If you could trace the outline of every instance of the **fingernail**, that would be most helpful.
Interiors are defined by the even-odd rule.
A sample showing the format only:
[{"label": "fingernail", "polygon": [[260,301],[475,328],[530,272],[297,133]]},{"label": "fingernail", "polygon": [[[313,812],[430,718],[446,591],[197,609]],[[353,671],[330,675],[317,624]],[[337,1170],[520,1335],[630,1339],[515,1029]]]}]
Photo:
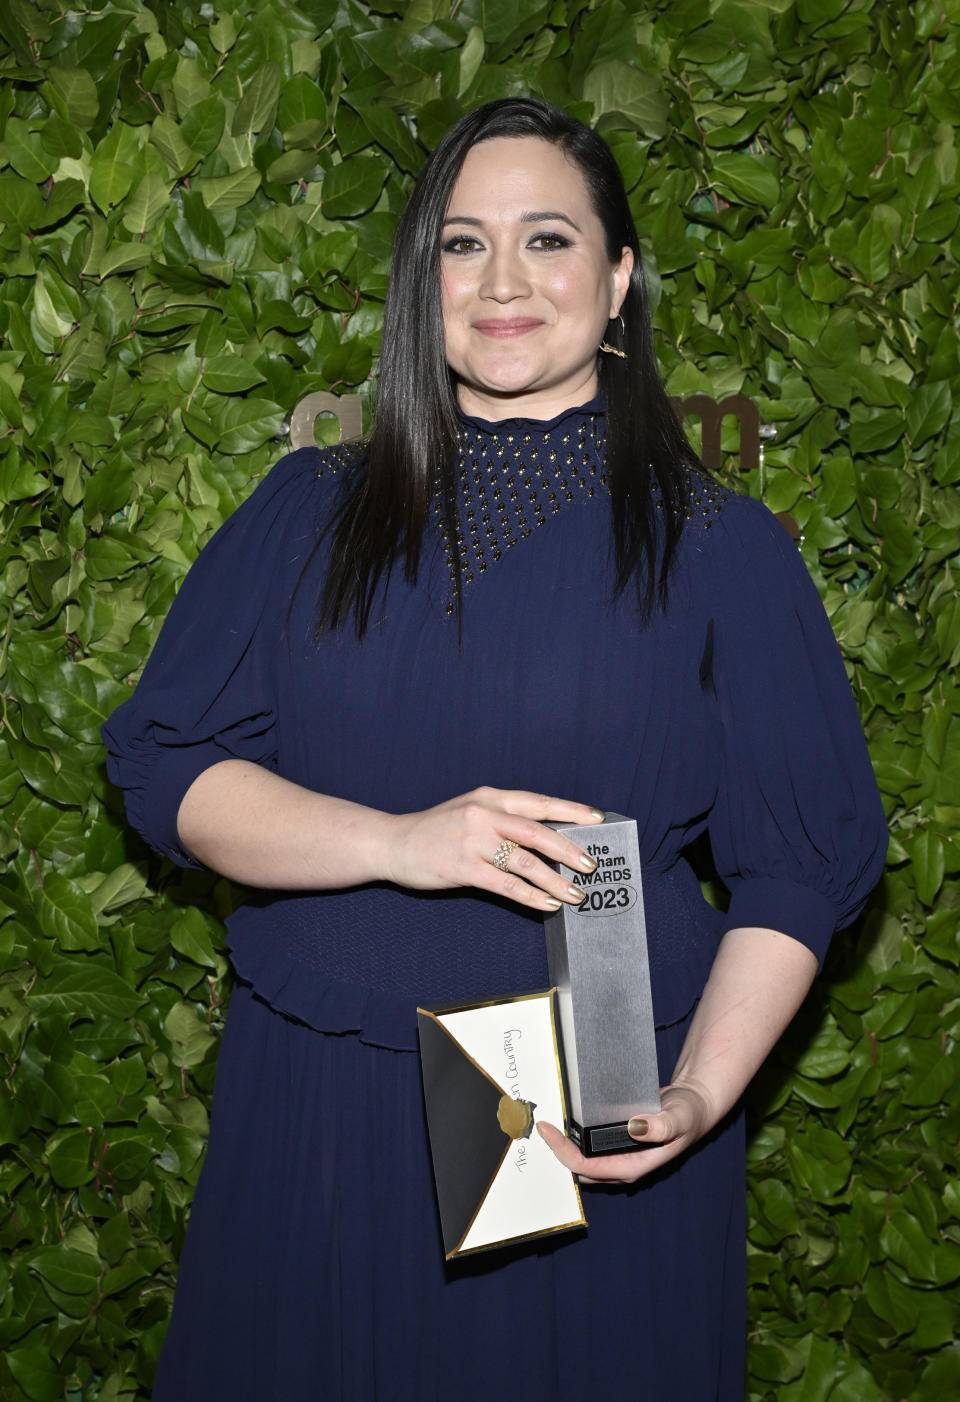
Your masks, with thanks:
[{"label": "fingernail", "polygon": [[549,908],[556,910],[560,908],[563,901],[548,895],[545,899]]},{"label": "fingernail", "polygon": [[602,811],[592,807],[590,810],[591,815],[598,821],[603,822],[606,818],[606,814]]},{"label": "fingernail", "polygon": [[627,1128],[629,1134],[633,1137],[640,1137],[644,1135],[648,1132],[649,1126],[648,1122],[645,1118],[633,1117],[628,1121]]},{"label": "fingernail", "polygon": [[567,887],[567,899],[578,904],[582,904],[584,897],[584,892],[580,888],[573,886]]},{"label": "fingernail", "polygon": [[539,1122],[535,1122],[535,1126],[537,1131],[541,1138],[545,1140],[541,1124]]},{"label": "fingernail", "polygon": [[582,853],[579,860],[579,863],[582,869],[589,872],[596,870],[598,865],[596,859],[586,853]]}]

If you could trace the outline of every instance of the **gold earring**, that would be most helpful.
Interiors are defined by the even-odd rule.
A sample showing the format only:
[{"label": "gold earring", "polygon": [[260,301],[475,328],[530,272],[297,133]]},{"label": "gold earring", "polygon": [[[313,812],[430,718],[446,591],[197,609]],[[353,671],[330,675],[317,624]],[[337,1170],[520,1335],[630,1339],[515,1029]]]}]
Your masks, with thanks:
[{"label": "gold earring", "polygon": [[[627,353],[603,340],[600,344],[599,350],[625,360],[628,359]],[[625,325],[622,315],[618,314],[616,318],[620,323],[622,337],[625,339]]]}]

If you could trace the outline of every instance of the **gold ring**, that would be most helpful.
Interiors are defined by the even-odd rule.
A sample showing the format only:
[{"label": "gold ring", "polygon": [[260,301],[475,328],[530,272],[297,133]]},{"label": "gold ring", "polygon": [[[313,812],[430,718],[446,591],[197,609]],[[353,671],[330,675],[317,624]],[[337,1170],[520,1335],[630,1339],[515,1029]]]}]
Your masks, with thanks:
[{"label": "gold ring", "polygon": [[508,861],[511,854],[519,845],[517,842],[505,839],[501,841],[492,860],[493,864],[502,872],[508,872]]}]

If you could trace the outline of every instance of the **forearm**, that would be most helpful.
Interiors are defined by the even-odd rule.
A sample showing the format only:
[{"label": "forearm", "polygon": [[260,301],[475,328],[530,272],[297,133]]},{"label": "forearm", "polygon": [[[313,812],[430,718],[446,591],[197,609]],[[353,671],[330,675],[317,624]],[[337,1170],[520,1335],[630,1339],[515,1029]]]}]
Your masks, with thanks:
[{"label": "forearm", "polygon": [[313,792],[246,760],[230,759],[216,764],[201,773],[186,792],[178,813],[178,830],[182,843],[205,865],[248,886],[282,889],[325,889],[356,885],[386,877],[393,816],[341,799]]},{"label": "forearm", "polygon": [[769,929],[743,928],[729,930],[722,940],[672,1077],[673,1084],[696,1088],[708,1103],[711,1123],[716,1123],[732,1108],[801,1005],[815,975],[818,961],[808,948],[791,937]]},{"label": "forearm", "polygon": [[[585,1181],[632,1182],[667,1165],[713,1129],[736,1102],[802,1002],[816,972],[817,962],[812,952],[793,938],[769,929],[741,928],[730,930],[722,940],[669,1085],[663,1089],[661,1111],[657,1114],[638,1114],[629,1121],[629,1133],[645,1147],[643,1153],[631,1152],[588,1160],[555,1126],[538,1123],[538,1130],[562,1162]],[[671,1067],[660,1067],[661,1075],[669,1075]]]},{"label": "forearm", "polygon": [[603,814],[582,804],[520,790],[503,790],[481,787],[419,812],[392,814],[305,789],[247,761],[232,759],[213,764],[192,782],[178,810],[178,831],[181,843],[206,865],[246,885],[291,890],[344,888],[381,880],[416,890],[470,887],[487,891],[540,911],[556,909],[565,901],[579,905],[583,892],[548,863],[593,870],[597,862],[547,823],[564,822],[582,825],[599,821]]}]

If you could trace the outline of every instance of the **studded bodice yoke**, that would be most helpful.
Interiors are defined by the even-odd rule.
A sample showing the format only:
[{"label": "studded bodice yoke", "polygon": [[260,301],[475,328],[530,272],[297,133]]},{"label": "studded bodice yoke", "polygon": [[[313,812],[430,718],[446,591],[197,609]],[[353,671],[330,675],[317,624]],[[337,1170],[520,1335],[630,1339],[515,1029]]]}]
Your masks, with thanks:
[{"label": "studded bodice yoke", "polygon": [[[514,420],[493,424],[467,419],[460,433],[458,473],[459,484],[458,503],[460,518],[454,542],[444,519],[439,493],[435,502],[435,515],[444,543],[452,593],[457,589],[453,561],[458,554],[464,589],[509,551],[580,494],[608,498],[601,414],[587,410],[566,416],[549,428]],[[447,613],[454,611],[453,598],[447,600]]]}]

